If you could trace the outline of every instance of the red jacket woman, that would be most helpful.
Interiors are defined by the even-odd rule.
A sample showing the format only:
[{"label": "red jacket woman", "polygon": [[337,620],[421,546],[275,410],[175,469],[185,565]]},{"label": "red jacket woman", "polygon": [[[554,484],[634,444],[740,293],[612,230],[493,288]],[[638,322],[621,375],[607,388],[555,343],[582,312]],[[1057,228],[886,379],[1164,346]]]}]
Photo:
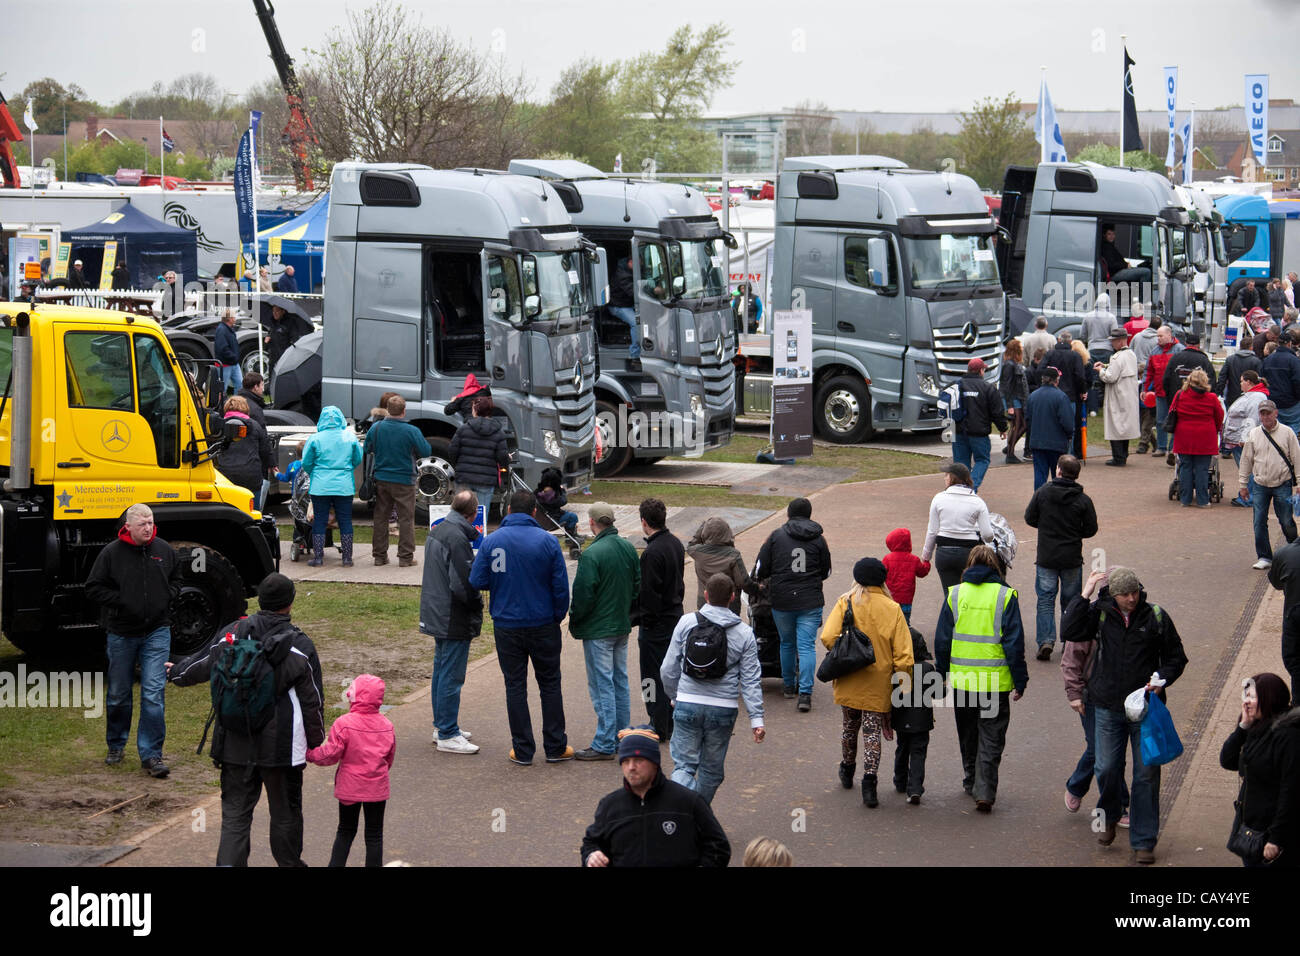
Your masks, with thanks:
[{"label": "red jacket woman", "polygon": [[1207,377],[1202,370],[1197,369],[1188,379],[1186,384],[1176,395],[1170,407],[1171,412],[1177,412],[1177,422],[1173,438],[1173,452],[1178,455],[1214,455],[1219,453],[1219,436],[1224,420],[1224,411],[1217,395],[1210,390]]}]

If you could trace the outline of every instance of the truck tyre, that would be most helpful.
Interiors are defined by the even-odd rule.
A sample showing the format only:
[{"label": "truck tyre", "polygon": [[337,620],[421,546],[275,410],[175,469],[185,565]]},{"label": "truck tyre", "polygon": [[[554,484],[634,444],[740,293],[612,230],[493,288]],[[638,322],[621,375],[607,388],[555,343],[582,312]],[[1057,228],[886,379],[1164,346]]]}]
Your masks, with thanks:
[{"label": "truck tyre", "polygon": [[264,349],[261,354],[259,362],[259,354],[255,343],[247,343],[241,347],[240,364],[242,376],[254,372],[260,373],[263,377],[264,381],[269,380],[271,369],[269,355]]},{"label": "truck tyre", "polygon": [[834,443],[851,444],[870,440],[873,434],[872,407],[870,392],[862,379],[856,376],[840,375],[829,379],[818,389],[814,403],[814,423],[817,434],[824,439]]},{"label": "truck tyre", "polygon": [[[426,436],[432,450],[429,467],[421,467],[417,476],[417,490],[415,500],[415,518],[417,527],[429,527],[429,507],[449,505],[456,486],[449,476],[454,474],[448,451],[450,440],[442,437]],[[377,522],[382,519],[376,514],[373,519]],[[381,520],[387,520],[387,515]]]},{"label": "truck tyre", "polygon": [[203,380],[199,373],[203,366],[199,363],[204,360],[211,360],[213,355],[195,343],[184,340],[174,341],[169,341],[183,370],[190,374],[197,381]]},{"label": "truck tyre", "polygon": [[181,591],[173,605],[171,632],[173,659],[194,653],[209,644],[218,628],[242,616],[247,606],[242,579],[233,564],[217,551],[196,542],[172,542],[183,572]]},{"label": "truck tyre", "polygon": [[316,426],[315,422],[307,416],[299,412],[288,410],[265,407],[264,414],[268,426],[284,426],[299,427],[314,430]]},{"label": "truck tyre", "polygon": [[618,422],[618,409],[614,404],[599,398],[595,402],[596,427],[602,430],[600,436],[603,449],[603,457],[594,467],[594,477],[600,479],[612,477],[625,469],[632,460],[632,450],[627,441],[627,436],[618,436],[614,427],[602,424],[602,422]]}]

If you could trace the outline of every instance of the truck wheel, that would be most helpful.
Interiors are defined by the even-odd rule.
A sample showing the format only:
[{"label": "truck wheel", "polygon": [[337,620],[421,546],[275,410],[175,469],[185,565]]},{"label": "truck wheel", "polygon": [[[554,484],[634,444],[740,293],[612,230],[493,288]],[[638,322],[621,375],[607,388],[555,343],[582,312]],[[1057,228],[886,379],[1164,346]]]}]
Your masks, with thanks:
[{"label": "truck wheel", "polygon": [[870,440],[873,434],[872,407],[870,392],[860,378],[844,375],[832,378],[825,382],[818,391],[814,403],[814,424],[818,436],[835,443],[850,444]]},{"label": "truck wheel", "polygon": [[196,381],[203,382],[200,372],[203,366],[199,363],[203,360],[210,360],[213,356],[195,344],[184,341],[170,343],[183,370],[190,374]]},{"label": "truck wheel", "polygon": [[[417,525],[428,527],[430,507],[449,505],[455,490],[454,471],[450,463],[448,451],[450,440],[439,437],[427,437],[433,454],[417,462],[417,489],[415,503],[415,517]],[[377,522],[382,518],[376,514],[373,519]],[[389,516],[382,516],[383,521]]]},{"label": "truck wheel", "polygon": [[595,404],[596,427],[600,429],[600,438],[603,450],[603,458],[594,466],[594,478],[608,478],[618,474],[626,468],[632,459],[632,450],[626,436],[617,436],[615,427],[611,423],[618,422],[618,411],[617,406],[598,398]]},{"label": "truck wheel", "polygon": [[172,542],[182,569],[182,589],[173,605],[171,643],[173,658],[192,654],[210,643],[217,629],[243,615],[247,606],[242,579],[233,564],[217,551],[196,542]]},{"label": "truck wheel", "polygon": [[264,381],[269,379],[271,369],[269,355],[264,349],[260,356],[255,346],[248,347],[241,354],[240,361],[241,371],[244,376],[255,371],[263,376]]}]

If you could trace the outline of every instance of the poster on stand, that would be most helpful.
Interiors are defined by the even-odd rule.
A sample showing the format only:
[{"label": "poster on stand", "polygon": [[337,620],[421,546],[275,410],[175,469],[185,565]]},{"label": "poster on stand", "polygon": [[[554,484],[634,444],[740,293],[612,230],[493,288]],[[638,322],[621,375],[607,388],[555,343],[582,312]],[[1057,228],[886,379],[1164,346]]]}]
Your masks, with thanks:
[{"label": "poster on stand", "polygon": [[773,453],[776,458],[807,457],[813,455],[812,374],[812,314],[809,309],[773,312],[773,342],[772,429]]}]

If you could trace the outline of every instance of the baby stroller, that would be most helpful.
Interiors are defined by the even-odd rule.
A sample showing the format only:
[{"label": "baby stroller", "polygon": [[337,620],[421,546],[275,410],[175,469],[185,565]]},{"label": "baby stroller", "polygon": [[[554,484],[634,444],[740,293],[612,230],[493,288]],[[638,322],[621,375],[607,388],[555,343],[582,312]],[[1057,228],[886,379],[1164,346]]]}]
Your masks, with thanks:
[{"label": "baby stroller", "polygon": [[[537,511],[542,527],[549,531],[559,530],[571,559],[576,561],[580,557],[582,548],[582,538],[573,533],[561,522],[552,516],[549,509],[539,501]],[[512,491],[523,490],[536,493],[512,467],[509,471],[509,483]],[[563,488],[562,477],[558,470],[553,468],[544,470],[542,477],[543,484],[547,482],[548,473],[552,472],[560,478],[560,487]]]},{"label": "baby stroller", "polygon": [[[1219,455],[1210,456],[1208,483],[1208,489],[1211,500],[1217,503],[1221,502],[1223,498],[1223,486],[1220,476]],[[1170,501],[1177,501],[1180,497],[1180,481],[1176,474],[1169,487],[1168,495]]]},{"label": "baby stroller", "polygon": [[[291,561],[297,562],[301,556],[311,551],[312,521],[312,507],[310,497],[310,477],[301,467],[301,461],[296,460],[291,463],[284,474],[277,473],[276,481],[291,483],[291,494],[288,504],[288,510],[293,521],[293,531],[289,555]],[[332,529],[327,526],[325,547],[334,548]]]},{"label": "baby stroller", "polygon": [[782,677],[780,654],[780,634],[774,620],[766,581],[761,584],[754,583],[751,575],[751,584],[748,593],[750,623],[755,635],[761,671],[760,678]]}]

